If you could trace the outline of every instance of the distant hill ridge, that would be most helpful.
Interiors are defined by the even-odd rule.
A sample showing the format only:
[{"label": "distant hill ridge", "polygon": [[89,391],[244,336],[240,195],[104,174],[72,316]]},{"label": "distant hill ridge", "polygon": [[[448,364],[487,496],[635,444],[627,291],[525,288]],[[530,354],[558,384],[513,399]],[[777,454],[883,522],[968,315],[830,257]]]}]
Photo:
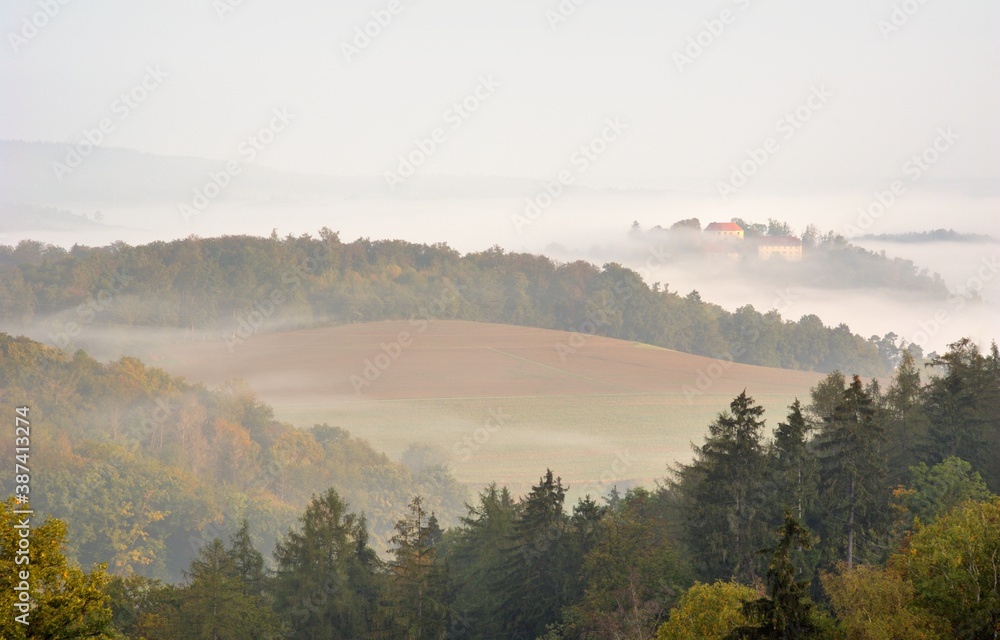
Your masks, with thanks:
[{"label": "distant hill ridge", "polygon": [[225,336],[233,343],[255,334],[284,328],[398,319],[459,319],[567,330],[624,339],[746,364],[824,372],[836,369],[870,375],[886,375],[902,353],[894,335],[864,339],[845,326],[827,327],[813,314],[791,321],[773,310],[762,314],[748,305],[732,312],[702,300],[696,291],[684,296],[661,285],[648,286],[636,272],[612,262],[601,267],[581,261],[561,265],[544,256],[506,252],[498,247],[464,256],[447,246],[361,239],[344,244],[335,232],[323,228],[319,236],[191,238],[132,247],[121,243],[101,248],[76,247],[71,251],[29,242],[0,249],[0,320],[8,326],[36,326],[44,320],[47,341],[71,350],[87,325],[93,322],[179,328],[215,339]]},{"label": "distant hill ridge", "polygon": [[959,233],[952,229],[941,229],[919,232],[912,232],[896,234],[869,234],[859,237],[860,240],[874,240],[887,242],[908,243],[954,242],[964,242],[977,243],[998,241],[992,236],[983,234]]}]

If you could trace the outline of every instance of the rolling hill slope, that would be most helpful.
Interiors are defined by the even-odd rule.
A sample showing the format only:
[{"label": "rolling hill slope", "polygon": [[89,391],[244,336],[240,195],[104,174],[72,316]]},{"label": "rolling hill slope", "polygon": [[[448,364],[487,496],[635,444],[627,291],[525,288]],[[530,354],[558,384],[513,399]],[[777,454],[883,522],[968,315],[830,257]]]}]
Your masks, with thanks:
[{"label": "rolling hill slope", "polygon": [[689,459],[691,442],[700,443],[709,423],[744,388],[767,408],[768,426],[775,426],[795,396],[805,399],[820,374],[728,363],[637,343],[559,331],[460,321],[419,320],[371,323],[255,335],[238,344],[224,341],[161,344],[140,355],[171,373],[214,386],[233,376],[245,379],[282,418],[304,427],[322,421],[345,428],[393,456],[402,455],[411,442],[426,445],[408,458],[446,463],[459,479],[475,488],[494,479],[522,491],[548,467],[560,473],[575,495],[604,493],[613,486],[652,485],[674,461]]}]

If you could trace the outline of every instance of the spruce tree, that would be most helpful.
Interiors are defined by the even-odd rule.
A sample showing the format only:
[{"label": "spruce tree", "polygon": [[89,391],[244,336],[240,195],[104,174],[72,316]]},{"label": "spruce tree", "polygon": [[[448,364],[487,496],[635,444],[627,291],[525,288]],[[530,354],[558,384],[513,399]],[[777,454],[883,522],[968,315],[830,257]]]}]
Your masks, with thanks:
[{"label": "spruce tree", "polygon": [[845,559],[849,570],[853,565],[859,548],[867,547],[866,556],[875,559],[880,553],[871,547],[887,533],[888,498],[889,494],[885,448],[884,426],[879,422],[872,395],[865,390],[859,377],[854,375],[852,383],[844,392],[841,401],[830,415],[826,417],[817,441],[820,465],[824,544],[829,561],[833,555]]},{"label": "spruce tree", "polygon": [[503,600],[502,609],[506,638],[532,640],[545,632],[546,626],[557,621],[562,607],[571,603],[566,582],[566,572],[568,565],[568,518],[563,509],[566,489],[549,469],[545,474],[520,503],[512,534],[505,551],[506,571],[498,584]]},{"label": "spruce tree", "polygon": [[500,587],[500,577],[505,575],[509,567],[507,547],[512,536],[517,507],[508,490],[492,484],[480,493],[476,504],[468,506],[468,515],[462,518],[460,527],[444,536],[442,551],[450,572],[454,588],[454,598],[448,632],[448,639],[461,640],[469,638],[505,638],[505,598]]},{"label": "spruce tree", "polygon": [[678,487],[684,499],[685,531],[689,547],[694,551],[701,566],[702,576],[707,581],[735,579],[751,583],[759,573],[759,564],[754,554],[765,541],[767,533],[765,488],[766,484],[766,459],[763,443],[764,409],[743,391],[730,405],[730,411],[722,414],[709,426],[709,434],[701,447],[696,447],[694,463],[680,469]]},{"label": "spruce tree", "polygon": [[727,636],[727,640],[808,640],[821,638],[823,633],[818,620],[818,612],[808,594],[810,581],[796,581],[797,568],[792,556],[793,550],[811,548],[811,536],[796,518],[786,511],[777,546],[760,551],[770,557],[767,573],[765,596],[745,603],[742,611],[749,624],[738,627]]},{"label": "spruce tree", "polygon": [[992,447],[1000,444],[1000,415],[998,415],[1000,391],[1000,359],[994,346],[990,356],[983,356],[976,345],[967,338],[949,345],[950,351],[934,360],[928,365],[943,368],[943,374],[932,379],[928,386],[926,410],[930,423],[930,439],[927,457],[931,462],[938,462],[949,456],[955,456],[968,461],[981,473],[992,491],[1000,491],[1000,464]]},{"label": "spruce tree", "polygon": [[289,622],[292,630],[289,637],[299,640],[316,640],[320,638],[351,639],[363,637],[375,620],[376,606],[380,595],[377,574],[379,562],[375,552],[369,547],[367,528],[364,518],[349,512],[347,503],[332,488],[311,501],[301,519],[301,529],[291,531],[276,544],[275,557],[277,565],[274,582],[276,608]]},{"label": "spruce tree", "polygon": [[775,494],[782,507],[788,507],[800,522],[805,522],[808,516],[812,517],[812,508],[817,490],[817,477],[815,456],[809,445],[808,438],[811,428],[805,418],[800,401],[797,398],[789,408],[789,413],[785,422],[779,424],[775,432],[773,451],[772,473],[775,480]]},{"label": "spruce tree", "polygon": [[203,548],[192,562],[190,571],[186,573],[189,583],[176,593],[177,608],[173,623],[174,633],[181,638],[205,638],[215,640],[269,640],[278,638],[280,629],[277,618],[260,593],[248,593],[240,567],[245,558],[259,555],[248,541],[237,533],[238,546],[225,547],[221,540],[215,539]]},{"label": "spruce tree", "polygon": [[889,480],[894,485],[909,482],[907,470],[917,463],[920,447],[927,437],[928,421],[924,411],[924,394],[920,373],[913,356],[908,349],[903,349],[901,360],[886,394],[888,416],[886,433],[887,441],[887,452],[890,475]]}]

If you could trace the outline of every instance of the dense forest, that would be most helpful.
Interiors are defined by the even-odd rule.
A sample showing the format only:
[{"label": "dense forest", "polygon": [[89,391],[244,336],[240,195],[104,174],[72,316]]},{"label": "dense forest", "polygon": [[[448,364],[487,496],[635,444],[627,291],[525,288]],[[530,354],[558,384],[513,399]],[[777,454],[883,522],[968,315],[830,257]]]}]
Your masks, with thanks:
[{"label": "dense forest", "polygon": [[[214,390],[189,384],[129,357],[103,365],[81,351],[71,356],[27,339],[0,334],[0,406],[15,408],[31,400],[31,418],[44,427],[34,431],[31,468],[45,470],[37,475],[32,507],[40,513],[57,515],[72,527],[67,552],[84,566],[103,561],[114,572],[176,581],[199,548],[217,535],[229,535],[245,518],[251,525],[257,545],[270,546],[317,490],[333,485],[356,508],[364,511],[374,540],[381,544],[390,538],[400,504],[406,504],[415,491],[427,496],[427,505],[445,521],[454,521],[461,514],[467,491],[440,465],[415,470],[394,461],[341,428],[322,424],[303,430],[275,420],[272,409],[236,380]],[[12,475],[3,479],[3,488],[12,493]]]},{"label": "dense forest", "polygon": [[[660,283],[646,283],[637,272],[611,262],[600,267],[581,261],[560,265],[543,256],[509,253],[498,247],[464,256],[447,246],[361,239],[344,244],[333,231],[322,229],[317,237],[262,238],[243,236],[158,242],[135,247],[120,243],[101,248],[73,247],[70,251],[26,240],[14,247],[0,246],[0,321],[9,331],[27,333],[71,352],[81,347],[96,348],[87,341],[95,336],[97,326],[171,328],[190,337],[236,344],[252,334],[292,327],[399,319],[462,319],[594,333],[749,364],[827,372],[839,369],[873,377],[890,373],[908,347],[921,357],[918,346],[901,344],[895,334],[865,339],[843,325],[827,328],[815,314],[787,320],[776,310],[761,312],[748,305],[731,312],[702,300],[697,291],[682,295]],[[118,337],[142,332],[114,331]],[[130,344],[121,344],[121,352],[129,353]]]},{"label": "dense forest", "polygon": [[[543,640],[807,638],[828,639],[996,639],[1000,633],[1000,444],[1000,354],[995,346],[985,355],[970,340],[960,340],[929,363],[927,380],[908,351],[886,384],[832,372],[814,387],[806,405],[796,400],[771,434],[762,408],[744,392],[712,421],[691,462],[678,466],[657,486],[566,502],[566,485],[549,469],[527,495],[516,497],[496,485],[481,490],[456,527],[442,528],[434,509],[449,484],[413,485],[407,499],[395,503],[394,531],[382,550],[370,534],[372,506],[346,499],[342,473],[354,467],[343,441],[364,447],[330,426],[299,432],[270,420],[267,408],[249,397],[185,387],[205,413],[193,422],[181,408],[143,437],[141,455],[123,441],[127,423],[113,419],[110,398],[141,404],[144,389],[180,384],[129,359],[102,366],[80,352],[71,358],[30,341],[4,337],[2,403],[15,407],[25,387],[37,385],[56,400],[38,403],[38,420],[51,425],[51,437],[38,445],[39,467],[50,470],[62,503],[31,502],[54,517],[32,533],[38,549],[35,619],[29,635],[7,615],[0,624],[3,637],[116,638],[478,638]],[[180,526],[183,539],[188,521],[168,518],[166,511],[190,509],[210,484],[246,491],[245,502],[278,500],[264,467],[249,467],[246,477],[225,477],[244,468],[209,460],[195,470],[180,444],[195,423],[226,446],[241,433],[247,457],[286,456],[280,469],[303,474],[297,488],[315,491],[294,523],[286,510],[271,511],[284,532],[273,545],[262,546],[249,517],[219,536],[204,536],[181,581],[163,582],[131,570],[117,559],[152,557],[147,537],[96,536],[106,521],[144,516],[148,526]],[[13,502],[0,509],[0,580],[13,580]],[[134,494],[91,505],[104,485]],[[102,418],[71,430],[67,427],[99,406]],[[82,389],[104,400],[78,409]],[[9,612],[14,591],[6,582],[0,596]],[[90,472],[112,480],[98,486],[83,480]],[[108,562],[83,572],[76,560]],[[146,494],[172,503],[140,502]],[[55,470],[74,463],[63,480]],[[316,461],[294,457],[315,450]],[[196,478],[212,478],[197,490]],[[381,471],[366,477],[374,486]]]}]

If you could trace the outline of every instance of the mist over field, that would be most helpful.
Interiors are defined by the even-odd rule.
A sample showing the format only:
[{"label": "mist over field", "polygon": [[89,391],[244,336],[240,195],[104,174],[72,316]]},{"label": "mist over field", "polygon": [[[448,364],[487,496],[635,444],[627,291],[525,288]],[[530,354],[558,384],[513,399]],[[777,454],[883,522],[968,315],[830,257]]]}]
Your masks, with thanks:
[{"label": "mist over field", "polygon": [[0,412],[7,427],[0,448],[0,638],[131,639],[683,640],[899,638],[995,640],[1000,626],[1000,350],[1000,5],[993,0],[847,0],[823,4],[787,1],[372,0],[361,3],[126,0],[11,0],[0,24]]},{"label": "mist over field", "polygon": [[[0,241],[11,245],[28,238],[68,247],[74,244],[97,246],[119,241],[135,244],[193,235],[207,237],[237,233],[310,235],[322,226],[338,229],[344,238],[400,239],[431,244],[443,242],[464,253],[495,247],[546,255],[562,261],[618,262],[639,272],[648,283],[658,282],[684,294],[697,289],[705,299],[733,310],[749,303],[762,312],[776,307],[787,320],[814,313],[833,325],[843,323],[865,336],[892,332],[931,351],[941,351],[957,334],[969,335],[985,346],[996,333],[1000,286],[996,271],[1000,248],[996,241],[975,243],[933,242],[904,244],[855,239],[851,234],[926,231],[944,223],[962,234],[1000,235],[995,216],[1000,199],[929,193],[911,195],[876,220],[862,218],[866,195],[839,192],[828,195],[748,196],[727,204],[710,194],[670,190],[629,190],[567,186],[548,208],[535,204],[549,183],[526,179],[417,177],[404,195],[393,194],[376,178],[336,178],[253,169],[205,211],[186,219],[176,211],[188,185],[212,169],[209,160],[164,159],[109,150],[86,167],[93,173],[91,183],[64,185],[53,195],[43,179],[11,184],[8,193],[13,201],[0,205]],[[779,219],[800,233],[809,225],[847,236],[856,245],[912,261],[919,270],[940,275],[953,295],[944,300],[862,282],[829,286],[811,286],[810,281],[748,273],[724,261],[687,256],[663,257],[675,249],[657,237],[640,243],[626,233],[634,221],[646,228],[667,227],[680,219],[697,218],[704,224],[738,216],[751,220]],[[1,156],[13,176],[26,147],[36,157],[40,147],[0,143]],[[128,193],[116,196],[122,173],[133,174]],[[824,280],[836,280],[836,274],[827,268]]]}]

